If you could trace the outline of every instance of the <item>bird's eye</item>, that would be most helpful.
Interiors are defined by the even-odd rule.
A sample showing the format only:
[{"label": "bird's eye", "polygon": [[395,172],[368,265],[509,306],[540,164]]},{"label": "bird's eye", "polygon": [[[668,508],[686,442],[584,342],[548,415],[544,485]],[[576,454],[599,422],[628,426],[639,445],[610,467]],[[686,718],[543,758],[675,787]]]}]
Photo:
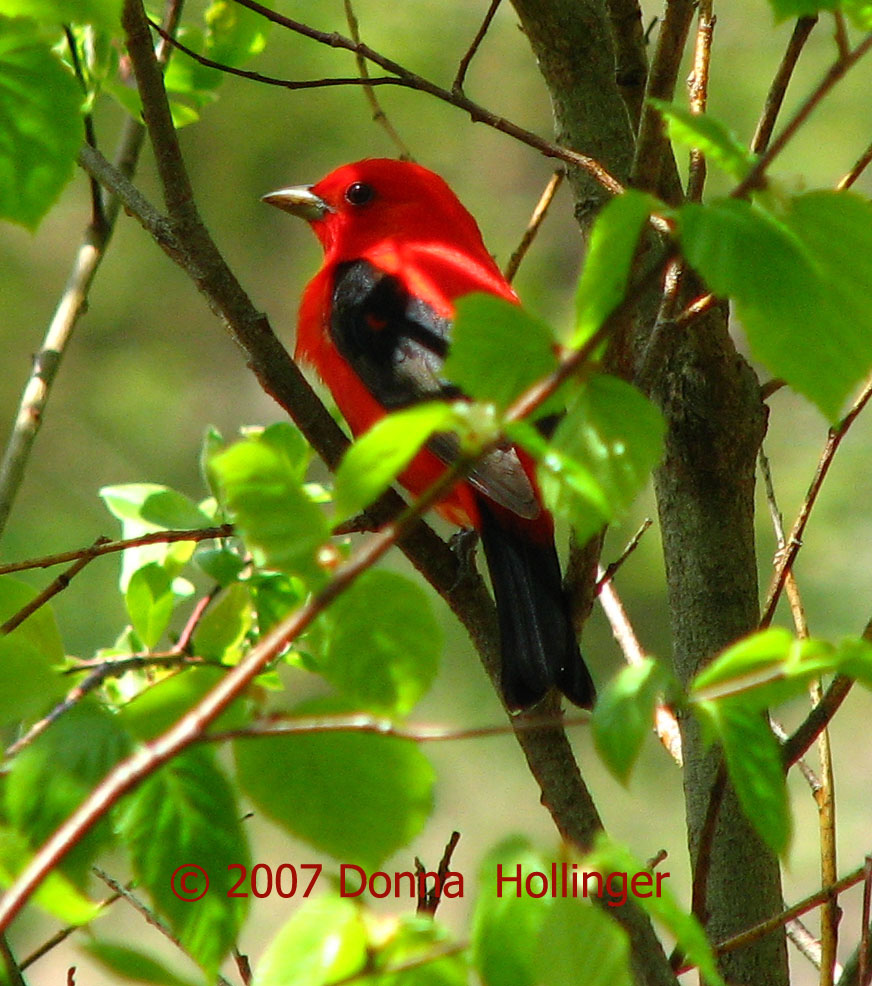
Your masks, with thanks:
[{"label": "bird's eye", "polygon": [[363,206],[370,202],[375,196],[375,189],[369,184],[362,182],[354,182],[345,190],[345,199],[351,204],[355,206]]}]

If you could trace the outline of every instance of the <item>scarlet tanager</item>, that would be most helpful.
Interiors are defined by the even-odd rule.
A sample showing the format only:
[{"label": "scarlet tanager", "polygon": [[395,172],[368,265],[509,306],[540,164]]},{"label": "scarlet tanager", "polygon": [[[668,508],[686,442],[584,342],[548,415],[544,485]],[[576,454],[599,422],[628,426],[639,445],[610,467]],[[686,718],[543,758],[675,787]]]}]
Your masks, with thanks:
[{"label": "scarlet tanager", "polygon": [[[464,398],[441,373],[450,342],[455,299],[472,292],[488,292],[517,304],[518,298],[486,249],[475,221],[441,177],[416,164],[385,159],[370,159],[340,167],[314,185],[285,188],[265,196],[264,201],[308,221],[325,250],[323,265],[304,291],[299,314],[295,359],[312,365],[329,388],[355,437],[366,431],[387,413],[426,400]],[[553,519],[542,504],[530,458],[521,450],[506,443],[485,456],[437,507],[442,515],[457,525],[474,527],[480,534],[495,596],[501,640],[503,696],[509,709],[534,706],[553,685],[579,706],[592,707],[596,690],[580,653],[563,587],[555,545]],[[437,433],[399,478],[414,496],[424,491],[441,475],[457,453],[457,440]]]}]

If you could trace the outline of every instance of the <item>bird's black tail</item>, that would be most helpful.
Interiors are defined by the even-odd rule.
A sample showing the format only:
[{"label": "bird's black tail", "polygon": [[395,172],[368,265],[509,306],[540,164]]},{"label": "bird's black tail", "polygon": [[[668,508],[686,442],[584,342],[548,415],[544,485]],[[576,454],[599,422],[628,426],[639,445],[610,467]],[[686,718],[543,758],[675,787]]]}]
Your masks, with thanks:
[{"label": "bird's black tail", "polygon": [[596,695],[594,684],[582,657],[570,617],[568,600],[563,589],[560,567],[553,540],[537,543],[502,525],[486,504],[479,501],[481,517],[481,538],[492,582],[498,615],[501,640],[503,696],[510,709],[525,709],[537,703],[553,685],[571,701],[582,708],[592,708]]}]

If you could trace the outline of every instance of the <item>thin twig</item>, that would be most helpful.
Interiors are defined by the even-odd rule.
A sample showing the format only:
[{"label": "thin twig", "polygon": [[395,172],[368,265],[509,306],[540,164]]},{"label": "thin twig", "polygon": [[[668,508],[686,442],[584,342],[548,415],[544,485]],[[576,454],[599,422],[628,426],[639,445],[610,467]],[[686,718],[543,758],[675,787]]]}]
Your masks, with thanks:
[{"label": "thin twig", "polygon": [[799,18],[769,89],[751,144],[751,153],[762,154],[768,148],[772,133],[783,103],[788,86],[803,48],[818,20],[817,15]]},{"label": "thin twig", "polygon": [[[369,73],[366,60],[362,55],[356,52],[355,57],[360,76],[364,83],[364,92],[371,108],[373,121],[381,125],[398,150],[401,160],[413,160],[413,155],[389,119],[380,103],[373,87],[367,84],[369,77]],[[359,24],[353,8],[351,0],[344,0],[346,18],[352,39],[356,44],[360,44]]]},{"label": "thin twig", "polygon": [[[690,109],[693,114],[702,115],[706,112],[713,33],[716,22],[712,12],[712,0],[700,0],[698,15],[698,24],[692,71],[688,81]],[[690,150],[690,162],[686,198],[692,202],[701,202],[706,178],[706,162],[704,154],[697,147]]]},{"label": "thin twig", "polygon": [[845,17],[841,10],[836,9],[832,11],[834,19],[834,36],[839,57],[844,58],[850,53],[850,45]]},{"label": "thin twig", "polygon": [[517,248],[512,254],[503,272],[506,280],[512,282],[522,262],[534,240],[547,214],[555,195],[565,176],[565,172],[562,168],[555,171],[550,178],[534,209],[526,229]]},{"label": "thin twig", "polygon": [[819,702],[811,711],[804,721],[784,743],[782,751],[783,768],[787,769],[799,760],[807,751],[820,733],[832,719],[853,686],[853,679],[843,675],[837,675],[830,684]]},{"label": "thin twig", "polygon": [[200,737],[200,741],[214,743],[278,736],[285,736],[316,733],[359,733],[383,736],[419,743],[457,742],[512,735],[518,731],[531,732],[553,729],[556,725],[571,728],[590,725],[590,714],[566,717],[559,713],[527,717],[522,722],[463,728],[401,724],[390,719],[376,717],[365,713],[331,716],[312,716],[282,719],[272,719],[236,729],[209,733]]},{"label": "thin twig", "polygon": [[715,945],[713,950],[717,956],[736,950],[762,938],[784,925],[790,920],[812,910],[829,899],[860,883],[865,877],[865,866],[861,866],[845,876],[834,884],[818,891],[769,919],[741,933],[726,939]]},{"label": "thin twig", "polygon": [[46,568],[84,558],[94,558],[107,554],[120,552],[131,548],[160,543],[173,543],[181,541],[199,541],[233,536],[234,532],[233,524],[225,524],[210,528],[153,532],[133,538],[114,541],[104,537],[99,538],[91,546],[32,559],[0,565],[0,575],[39,568]]},{"label": "thin twig", "polygon": [[468,49],[461,59],[456,75],[451,87],[452,93],[463,94],[463,87],[468,69],[486,34],[502,0],[491,0],[490,5],[480,26]]},{"label": "thin twig", "polygon": [[[645,653],[634,630],[615,587],[608,569],[604,570],[599,566],[597,574],[597,597],[608,620],[615,638],[629,665],[640,665],[645,658]],[[681,766],[683,762],[681,735],[677,720],[673,711],[662,702],[658,702],[655,710],[654,729],[661,743],[676,763]],[[635,545],[647,527],[643,526],[634,539]],[[624,558],[629,553],[625,549]]]},{"label": "thin twig", "polygon": [[870,923],[870,905],[872,905],[872,855],[867,854],[864,867],[864,886],[861,915],[861,934],[859,948],[859,986],[868,986],[870,981],[869,958]]},{"label": "thin twig", "polygon": [[[85,98],[89,95],[88,87],[79,55],[78,46],[73,29],[68,25],[64,25],[64,32],[74,73],[79,83]],[[95,178],[89,176],[92,212],[91,221],[95,229],[106,231],[106,218],[103,207],[102,190]],[[93,148],[97,148],[97,143],[92,112],[89,110],[83,114],[83,126],[86,143]]]},{"label": "thin twig", "polygon": [[[674,97],[678,73],[695,7],[691,0],[667,0],[664,18],[661,24],[656,47],[648,77],[646,97],[671,102]],[[663,167],[669,148],[662,116],[647,100],[643,107],[632,170],[631,185],[659,194]]]},{"label": "thin twig", "polygon": [[4,972],[4,982],[10,986],[27,986],[27,983],[22,974],[21,967],[17,961],[12,951],[7,938],[5,934],[0,934],[0,967]]},{"label": "thin twig", "polygon": [[[185,948],[178,937],[162,919],[133,893],[128,887],[124,886],[103,870],[96,866],[92,866],[92,872],[116,894],[122,898],[144,917],[147,922],[156,929],[185,955],[190,958],[190,954]],[[232,986],[221,974],[216,974],[216,981],[219,986]]]},{"label": "thin twig", "polygon": [[440,862],[436,872],[436,881],[434,887],[426,888],[424,878],[427,871],[420,859],[416,856],[414,861],[420,889],[416,910],[416,914],[425,914],[434,917],[441,901],[441,895],[442,887],[450,871],[451,859],[461,836],[458,831],[453,831],[445,848]]},{"label": "thin twig", "polygon": [[[70,925],[60,930],[54,935],[39,946],[21,962],[21,970],[25,969],[56,947],[61,944],[75,932],[82,930],[82,925]],[[120,893],[112,893],[97,904],[96,907],[100,913],[123,897]]]},{"label": "thin twig", "polygon": [[350,39],[336,33],[323,32],[277,13],[254,0],[235,0],[240,4],[287,29],[325,45],[358,53],[386,71],[395,74],[403,85],[426,93],[468,113],[474,122],[483,123],[532,147],[547,157],[555,158],[585,171],[610,193],[620,194],[624,187],[600,164],[594,159],[551,142],[495,114],[459,93],[454,93],[420,76],[362,43],[356,44]]},{"label": "thin twig", "polygon": [[4,622],[0,628],[0,636],[9,634],[19,626],[30,616],[56,595],[67,588],[74,577],[86,567],[94,558],[95,554],[88,554],[80,558],[72,564],[26,605]]},{"label": "thin twig", "polygon": [[607,565],[598,578],[594,592],[598,593],[606,582],[611,580],[627,560],[638,548],[643,537],[653,524],[652,518],[646,518],[616,559]]},{"label": "thin twig", "polygon": [[870,143],[852,168],[838,183],[836,187],[840,191],[852,187],[872,161],[872,143]]},{"label": "thin twig", "polygon": [[771,623],[787,574],[791,570],[802,542],[802,538],[811,513],[838,448],[853,423],[865,407],[872,395],[872,378],[866,384],[849,411],[836,426],[831,427],[815,473],[797,517],[786,540],[785,549],[778,553],[760,624],[760,630],[768,627]]},{"label": "thin twig", "polygon": [[731,192],[733,198],[743,198],[752,190],[765,184],[765,173],[775,158],[794,136],[825,97],[842,78],[872,47],[872,31],[845,57],[840,59],[830,68],[816,88],[801,105],[775,140],[770,143],[746,176]]}]

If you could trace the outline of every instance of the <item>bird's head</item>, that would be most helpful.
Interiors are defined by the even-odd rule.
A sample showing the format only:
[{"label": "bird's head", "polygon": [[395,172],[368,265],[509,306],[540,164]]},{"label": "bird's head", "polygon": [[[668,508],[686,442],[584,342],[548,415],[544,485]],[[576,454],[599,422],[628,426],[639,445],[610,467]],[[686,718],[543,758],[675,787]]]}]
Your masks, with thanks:
[{"label": "bird's head", "polygon": [[337,168],[314,185],[291,186],[263,196],[263,201],[308,221],[328,254],[340,260],[364,255],[374,247],[402,232],[404,239],[413,238],[421,242],[447,242],[476,253],[484,250],[479,230],[474,220],[442,178],[418,164],[390,159],[367,159]]}]

